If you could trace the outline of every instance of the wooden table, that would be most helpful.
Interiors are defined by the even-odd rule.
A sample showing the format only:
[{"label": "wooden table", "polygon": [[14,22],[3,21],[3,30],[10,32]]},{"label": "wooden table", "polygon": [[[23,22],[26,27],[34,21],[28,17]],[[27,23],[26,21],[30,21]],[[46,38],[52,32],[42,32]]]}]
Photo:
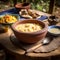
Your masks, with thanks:
[{"label": "wooden table", "polygon": [[[38,57],[50,57],[51,56],[60,55],[60,47],[56,50],[49,53],[27,53],[25,56],[25,51],[24,50],[13,45],[12,42],[11,42],[9,37],[11,33],[11,30],[9,28],[8,32],[1,34],[0,35],[0,42],[5,48],[8,52],[9,53],[15,56],[16,59],[20,58],[25,59],[23,58],[24,56],[26,60],[26,58],[29,60],[30,57],[31,59],[35,57],[37,58]],[[28,57],[29,57],[29,58],[28,59]]]},{"label": "wooden table", "polygon": [[[34,60],[47,59],[49,58],[49,60],[51,56],[53,56],[60,55],[60,47],[57,49],[49,53],[32,53],[32,52],[25,54],[25,51],[24,50],[20,48],[15,46],[16,45],[13,45],[9,37],[10,37],[10,36],[12,32],[13,31],[9,28],[8,32],[1,34],[0,35],[0,42],[4,47],[6,51],[7,52],[12,55],[14,60],[21,60],[19,59],[24,60]],[[42,15],[42,12],[41,13]],[[44,57],[44,58],[43,59],[43,57]],[[47,58],[46,59],[46,57],[47,57]]]}]

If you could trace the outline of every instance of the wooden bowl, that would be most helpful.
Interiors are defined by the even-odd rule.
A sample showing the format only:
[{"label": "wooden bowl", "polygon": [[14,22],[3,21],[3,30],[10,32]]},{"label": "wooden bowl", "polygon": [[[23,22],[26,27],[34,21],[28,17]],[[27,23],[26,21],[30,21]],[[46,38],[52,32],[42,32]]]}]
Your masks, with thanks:
[{"label": "wooden bowl", "polygon": [[20,11],[22,9],[30,9],[30,3],[17,3],[15,6],[16,9]]},{"label": "wooden bowl", "polygon": [[[38,42],[38,41],[43,39],[43,37],[44,39],[47,33],[48,27],[44,22],[32,19],[28,19],[26,20],[18,21],[11,26],[14,33],[17,39],[22,42],[27,43],[34,43]],[[41,25],[42,29],[43,30],[35,31],[37,32],[26,33],[16,30],[16,28],[15,27],[20,24],[24,23],[22,24],[29,23],[35,23]]]}]

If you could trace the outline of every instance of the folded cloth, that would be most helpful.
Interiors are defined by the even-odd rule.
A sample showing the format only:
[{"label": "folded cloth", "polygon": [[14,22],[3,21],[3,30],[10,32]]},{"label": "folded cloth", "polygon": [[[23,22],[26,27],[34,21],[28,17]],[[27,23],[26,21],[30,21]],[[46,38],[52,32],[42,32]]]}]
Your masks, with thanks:
[{"label": "folded cloth", "polygon": [[42,17],[36,18],[39,20],[43,20],[48,19],[48,17],[44,15],[40,16]]}]

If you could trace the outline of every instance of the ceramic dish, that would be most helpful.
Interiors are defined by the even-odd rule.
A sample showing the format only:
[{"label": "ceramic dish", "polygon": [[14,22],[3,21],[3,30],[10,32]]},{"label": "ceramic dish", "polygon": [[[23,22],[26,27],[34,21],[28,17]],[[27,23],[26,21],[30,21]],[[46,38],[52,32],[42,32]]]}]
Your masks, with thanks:
[{"label": "ceramic dish", "polygon": [[41,15],[34,11],[30,9],[26,10],[27,9],[21,9],[21,11],[19,11],[20,16],[26,19],[34,19],[42,17],[41,16]]},{"label": "ceramic dish", "polygon": [[54,16],[49,16],[48,21],[50,24],[51,25],[56,25],[59,21],[60,23],[60,19],[58,17]]},{"label": "ceramic dish", "polygon": [[[27,19],[27,20],[18,21],[16,22],[11,26],[13,31],[16,37],[20,41],[25,43],[35,43],[38,42],[39,40],[42,40],[43,38],[45,38],[46,35],[47,34],[47,30],[48,30],[47,25],[44,22],[41,21],[39,21],[35,19]],[[16,29],[17,26],[21,24],[26,24],[26,23],[29,23],[29,24],[34,24],[34,25],[37,24],[43,28],[40,30],[34,32],[34,28],[31,28],[32,27],[32,25],[29,25],[27,27],[25,27],[25,29],[28,29],[29,28],[30,31],[33,29],[33,32],[23,32],[21,30],[18,30],[18,29],[21,28],[22,30],[24,30],[24,26],[22,25],[22,27],[21,26],[18,29]],[[26,26],[26,25],[25,25]],[[36,27],[36,26],[35,27]],[[31,28],[31,29],[30,29]],[[37,29],[37,28],[36,29]]]},{"label": "ceramic dish", "polygon": [[[20,20],[20,16],[18,14],[10,14],[10,13],[5,13],[6,14],[0,15],[0,24],[12,24],[15,23],[17,20]],[[7,16],[7,15],[9,15]],[[11,16],[9,17],[9,16]],[[5,17],[4,17],[5,16]],[[7,18],[7,19],[6,19]],[[12,19],[11,18],[12,18]],[[11,21],[10,21],[11,20]],[[8,21],[8,22],[7,22]]]},{"label": "ceramic dish", "polygon": [[60,36],[60,26],[59,26],[52,25],[48,27],[48,33],[51,35],[56,36]]},{"label": "ceramic dish", "polygon": [[15,8],[20,9],[18,10],[23,9],[30,9],[30,3],[17,3],[15,6]]}]

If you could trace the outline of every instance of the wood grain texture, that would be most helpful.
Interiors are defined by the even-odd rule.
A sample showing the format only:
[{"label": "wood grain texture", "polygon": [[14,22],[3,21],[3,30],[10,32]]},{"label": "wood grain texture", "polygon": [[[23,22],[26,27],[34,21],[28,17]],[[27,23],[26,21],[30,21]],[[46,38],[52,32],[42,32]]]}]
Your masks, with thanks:
[{"label": "wood grain texture", "polygon": [[[12,33],[10,29],[9,30],[9,31],[5,33],[1,34],[0,35],[0,42],[6,49],[14,54],[16,53],[17,54],[21,55],[25,55],[25,51],[23,49],[19,48],[12,44],[12,43],[9,38],[10,34]],[[51,52],[47,53],[35,53],[31,52],[26,54],[26,56],[35,57],[44,57],[51,56],[60,55],[60,46],[59,48]]]},{"label": "wood grain texture", "polygon": [[1,34],[0,35],[0,43],[8,50],[15,53],[24,54],[25,52],[25,51],[19,48],[18,48],[12,44],[9,38],[9,37],[12,32],[10,28],[8,31],[8,32]]},{"label": "wood grain texture", "polygon": [[[45,52],[50,52],[56,49],[60,46],[60,36],[58,37],[47,37],[42,40],[41,40],[34,44],[25,44],[21,42],[18,40],[17,39],[13,33],[12,34],[10,37],[12,38],[10,39],[13,44],[14,45],[25,50],[26,52],[30,52],[34,51],[36,53],[42,52],[47,53]],[[50,40],[50,43],[46,45],[42,45],[42,41],[44,40]]]}]

